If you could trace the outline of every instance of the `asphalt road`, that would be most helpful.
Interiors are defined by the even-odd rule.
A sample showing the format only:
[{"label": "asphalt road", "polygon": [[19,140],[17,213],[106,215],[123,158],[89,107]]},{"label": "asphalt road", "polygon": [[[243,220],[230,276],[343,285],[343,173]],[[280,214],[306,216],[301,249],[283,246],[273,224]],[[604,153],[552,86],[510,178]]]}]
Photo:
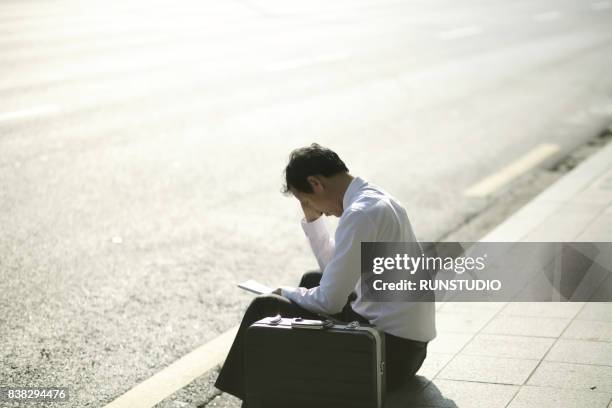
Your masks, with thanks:
[{"label": "asphalt road", "polygon": [[490,198],[466,198],[465,190],[546,142],[560,146],[556,159],[596,133],[612,116],[612,2],[574,0],[504,1],[420,1],[358,0],[325,1],[263,0],[188,2],[150,1],[106,2],[5,0],[0,5],[0,386],[68,386],[71,390],[70,407],[100,407],[237,322],[250,297],[234,287],[238,281],[252,277],[270,284],[293,284],[304,270],[316,267],[300,228],[298,202],[280,194],[283,168],[291,149],[316,141],[337,150],[352,172],[382,186],[404,202],[419,239],[435,240],[486,206]]}]

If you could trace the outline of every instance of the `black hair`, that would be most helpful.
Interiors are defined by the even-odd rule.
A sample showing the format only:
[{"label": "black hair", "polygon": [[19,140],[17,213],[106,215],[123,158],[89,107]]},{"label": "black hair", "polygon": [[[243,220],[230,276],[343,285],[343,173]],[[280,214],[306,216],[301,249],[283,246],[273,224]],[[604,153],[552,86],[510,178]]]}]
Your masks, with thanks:
[{"label": "black hair", "polygon": [[289,157],[289,162],[285,169],[285,184],[282,191],[285,195],[289,193],[291,188],[304,193],[313,193],[311,185],[307,181],[307,176],[320,175],[328,177],[340,173],[349,171],[344,163],[335,152],[316,143],[312,143],[310,146],[299,148],[292,151]]}]

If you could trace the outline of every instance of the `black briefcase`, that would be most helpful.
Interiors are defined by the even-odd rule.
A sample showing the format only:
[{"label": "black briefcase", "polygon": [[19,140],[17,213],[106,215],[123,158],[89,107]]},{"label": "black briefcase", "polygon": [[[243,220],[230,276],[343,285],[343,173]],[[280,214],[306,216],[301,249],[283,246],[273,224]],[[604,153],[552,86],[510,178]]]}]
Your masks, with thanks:
[{"label": "black briefcase", "polygon": [[329,321],[283,318],[276,316],[260,320],[247,328],[245,348],[246,407],[254,408],[382,408],[385,397],[385,352],[384,333],[375,327],[354,322],[347,324]]}]

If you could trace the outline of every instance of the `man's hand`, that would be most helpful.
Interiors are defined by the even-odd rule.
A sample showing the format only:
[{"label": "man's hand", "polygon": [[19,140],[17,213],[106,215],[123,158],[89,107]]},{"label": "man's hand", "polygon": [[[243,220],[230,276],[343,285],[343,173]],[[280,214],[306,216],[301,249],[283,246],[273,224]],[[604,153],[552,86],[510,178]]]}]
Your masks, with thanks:
[{"label": "man's hand", "polygon": [[307,222],[312,222],[318,219],[322,214],[322,212],[320,212],[311,207],[310,205],[305,202],[300,201],[301,206],[305,216]]}]

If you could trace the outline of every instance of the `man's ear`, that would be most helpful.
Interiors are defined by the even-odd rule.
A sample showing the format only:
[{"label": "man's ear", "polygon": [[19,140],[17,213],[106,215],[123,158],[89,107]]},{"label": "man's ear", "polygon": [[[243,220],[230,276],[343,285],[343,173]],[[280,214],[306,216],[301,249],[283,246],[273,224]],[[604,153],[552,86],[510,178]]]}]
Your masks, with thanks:
[{"label": "man's ear", "polygon": [[308,176],[307,179],[308,182],[312,188],[313,192],[319,192],[324,190],[325,186],[323,182],[320,177],[316,176]]}]

